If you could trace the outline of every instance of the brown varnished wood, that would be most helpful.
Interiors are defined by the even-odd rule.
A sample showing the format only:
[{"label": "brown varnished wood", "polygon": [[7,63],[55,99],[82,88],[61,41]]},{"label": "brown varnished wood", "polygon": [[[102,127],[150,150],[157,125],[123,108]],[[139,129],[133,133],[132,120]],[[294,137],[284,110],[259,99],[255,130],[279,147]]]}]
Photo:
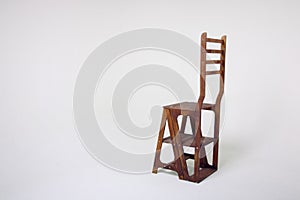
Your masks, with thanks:
[{"label": "brown varnished wood", "polygon": [[[183,102],[181,103],[173,104],[166,106],[164,106],[164,108],[169,109],[175,110],[180,113],[184,116],[189,116],[195,114],[196,114],[195,111],[197,109],[198,103],[196,102]],[[205,110],[214,110],[215,104],[206,103],[202,103],[202,109]]]},{"label": "brown varnished wood", "polygon": [[220,74],[222,72],[220,71],[208,71],[207,70],[206,75],[213,75]]},{"label": "brown varnished wood", "polygon": [[[181,141],[183,146],[196,147],[195,138],[195,136],[190,134],[180,133],[179,134],[181,138]],[[211,143],[215,142],[215,138],[211,137],[201,137],[200,140],[200,144],[203,145],[207,145]],[[172,141],[172,140],[170,136],[163,139],[164,144],[165,143],[171,143]]]},{"label": "brown varnished wood", "polygon": [[224,61],[220,66],[220,72],[219,89],[219,93],[216,100],[215,107],[215,114],[214,133],[214,138],[218,139],[214,142],[213,155],[213,166],[216,170],[218,168],[218,164],[219,144],[219,139],[220,119],[220,108],[221,100],[223,96],[224,92],[225,70],[226,42],[226,36],[222,36],[221,40],[223,41],[221,47],[222,53],[220,57],[220,59]]},{"label": "brown varnished wood", "polygon": [[178,150],[178,156],[180,161],[182,172],[183,177],[185,180],[188,179],[188,175],[187,166],[184,156],[184,151],[183,146],[179,132],[179,128],[177,119],[178,117],[178,113],[172,112],[170,112],[171,116],[170,120],[169,121],[172,126],[173,126],[173,129],[175,137],[175,141],[174,141],[177,146]]},{"label": "brown varnished wood", "polygon": [[180,179],[184,179],[185,177],[183,172],[184,170],[180,160],[177,158],[181,158],[180,157],[178,145],[176,141],[176,131],[174,125],[174,121],[172,117],[171,111],[167,109],[165,109],[167,114],[167,118],[168,122],[170,135],[171,141],[172,147],[173,145],[174,157],[174,163],[176,167],[178,175]]},{"label": "brown varnished wood", "polygon": [[219,43],[223,44],[224,41],[221,39],[207,38],[206,39],[207,42],[215,43]]},{"label": "brown varnished wood", "polygon": [[216,53],[220,54],[223,53],[223,50],[209,49],[207,49],[206,52],[208,53],[212,53],[216,54]]},{"label": "brown varnished wood", "polygon": [[155,163],[152,171],[153,173],[157,173],[158,168],[160,163],[160,158],[162,145],[164,133],[166,124],[167,116],[167,112],[164,108],[163,110],[162,117],[160,127],[158,139],[157,144],[155,156],[155,160],[154,164]]},{"label": "brown varnished wood", "polygon": [[[200,166],[208,165],[208,159],[207,161],[206,151],[204,147],[212,142],[213,142],[214,138],[207,137],[203,137],[201,134],[201,138],[200,145],[204,146],[202,147],[204,148],[200,148]],[[191,123],[193,135],[195,136],[196,132],[197,122],[196,122],[194,117],[191,117]],[[195,142],[193,142],[190,146],[195,145]]]},{"label": "brown varnished wood", "polygon": [[182,120],[180,130],[179,132],[182,133],[186,132],[185,131],[187,121],[187,117],[185,114],[183,117],[182,115]]},{"label": "brown varnished wood", "polygon": [[[200,74],[199,78],[200,82],[200,94],[197,102],[185,102],[164,106],[163,109],[162,119],[158,138],[153,169],[152,173],[157,173],[158,168],[163,168],[176,171],[180,179],[198,183],[200,182],[215,172],[218,168],[219,135],[220,123],[220,106],[224,91],[226,44],[226,36],[222,36],[221,39],[207,38],[207,33],[202,33],[201,38],[200,61]],[[220,77],[219,86],[219,91],[215,103],[204,103],[206,92],[206,75],[217,75]],[[208,137],[203,135],[201,127],[201,110],[206,110],[214,112],[214,132],[213,137]],[[160,156],[162,143],[172,144],[174,156],[174,161],[167,163],[160,162]],[[210,144],[213,144],[213,151],[212,164],[208,164],[207,153],[204,147]],[[194,161],[194,175],[189,175],[188,173],[186,160],[193,159]],[[209,64],[220,64],[220,70],[214,71],[207,71],[206,69]],[[220,60],[207,60],[206,58],[207,54],[220,54]],[[207,43],[216,43],[220,44],[220,49],[207,49]],[[192,134],[188,134],[185,132],[187,120],[188,117],[190,119]],[[195,150],[194,154],[185,153],[183,146],[191,147]],[[167,121],[170,134],[169,138],[164,136],[165,125]],[[178,124],[178,116],[182,115],[181,127]]]},{"label": "brown varnished wood", "polygon": [[224,61],[221,60],[206,60],[206,64],[220,64]]}]

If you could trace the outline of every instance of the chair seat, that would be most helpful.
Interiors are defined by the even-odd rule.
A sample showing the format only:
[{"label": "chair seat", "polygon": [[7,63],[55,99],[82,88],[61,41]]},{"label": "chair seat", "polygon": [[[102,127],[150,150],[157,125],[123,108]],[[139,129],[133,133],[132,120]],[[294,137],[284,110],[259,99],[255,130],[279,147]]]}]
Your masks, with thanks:
[{"label": "chair seat", "polygon": [[[163,106],[163,108],[173,110],[183,111],[190,112],[195,112],[197,107],[197,102],[183,102],[179,103]],[[213,110],[214,108],[214,104],[204,103],[203,102],[202,109],[205,110]]]}]

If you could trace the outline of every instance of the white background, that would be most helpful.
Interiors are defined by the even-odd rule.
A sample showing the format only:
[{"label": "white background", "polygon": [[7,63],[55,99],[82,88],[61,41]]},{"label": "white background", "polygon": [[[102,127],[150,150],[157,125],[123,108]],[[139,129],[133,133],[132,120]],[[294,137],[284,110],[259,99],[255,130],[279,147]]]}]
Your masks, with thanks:
[{"label": "white background", "polygon": [[[300,30],[299,25],[300,11],[298,1],[148,1],[12,1],[0,1],[0,85],[1,89],[0,108],[0,199],[98,199],[111,198],[152,199],[156,198],[193,199],[299,199],[300,179],[299,173],[300,161],[298,154],[299,126],[298,114],[300,110],[299,75]],[[98,45],[115,35],[131,30],[146,27],[168,29],[184,34],[197,42],[201,32],[206,31],[213,36],[228,34],[226,90],[226,122],[221,140],[220,170],[200,184],[179,181],[177,177],[165,173],[157,174],[134,175],[117,172],[105,167],[92,158],[83,147],[78,137],[74,126],[72,110],[72,98],[76,77],[84,60]]]}]

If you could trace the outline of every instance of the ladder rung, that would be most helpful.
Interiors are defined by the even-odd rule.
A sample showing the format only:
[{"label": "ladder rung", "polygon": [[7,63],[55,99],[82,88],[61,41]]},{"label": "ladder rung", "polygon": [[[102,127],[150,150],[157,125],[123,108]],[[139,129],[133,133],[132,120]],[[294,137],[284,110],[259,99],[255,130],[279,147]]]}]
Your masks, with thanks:
[{"label": "ladder rung", "polygon": [[206,71],[206,75],[210,75],[219,74],[222,72],[220,71]]},{"label": "ladder rung", "polygon": [[[182,145],[185,146],[195,147],[195,136],[190,134],[180,133],[179,132],[179,136],[181,140]],[[207,145],[211,143],[216,141],[217,139],[210,137],[201,137],[200,142],[200,144]],[[170,136],[168,137],[163,139],[163,142],[166,143],[171,143],[171,145],[173,141],[172,140]]]},{"label": "ladder rung", "polygon": [[220,60],[208,60],[207,59],[206,64],[220,64],[224,61]]},{"label": "ladder rung", "polygon": [[221,54],[225,51],[221,50],[209,49],[205,50],[208,52],[206,53],[219,53]]},{"label": "ladder rung", "polygon": [[223,44],[223,40],[211,38],[207,38],[207,40],[205,41],[215,43],[219,43]]}]

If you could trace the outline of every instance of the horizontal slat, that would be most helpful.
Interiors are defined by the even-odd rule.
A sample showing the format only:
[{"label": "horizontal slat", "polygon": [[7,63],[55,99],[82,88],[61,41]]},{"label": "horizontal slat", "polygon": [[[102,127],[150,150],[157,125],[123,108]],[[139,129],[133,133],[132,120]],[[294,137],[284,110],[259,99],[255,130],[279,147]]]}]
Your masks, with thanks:
[{"label": "horizontal slat", "polygon": [[215,105],[213,104],[207,103],[203,103],[202,108],[204,110],[214,110]]},{"label": "horizontal slat", "polygon": [[206,60],[206,64],[220,64],[224,61],[221,60]]},{"label": "horizontal slat", "polygon": [[217,53],[222,54],[223,52],[223,50],[207,49],[207,51],[206,49],[207,53]]},{"label": "horizontal slat", "polygon": [[207,42],[215,43],[219,43],[223,44],[223,40],[211,38],[207,38]]},{"label": "horizontal slat", "polygon": [[206,71],[206,75],[211,75],[220,74],[220,71]]}]

